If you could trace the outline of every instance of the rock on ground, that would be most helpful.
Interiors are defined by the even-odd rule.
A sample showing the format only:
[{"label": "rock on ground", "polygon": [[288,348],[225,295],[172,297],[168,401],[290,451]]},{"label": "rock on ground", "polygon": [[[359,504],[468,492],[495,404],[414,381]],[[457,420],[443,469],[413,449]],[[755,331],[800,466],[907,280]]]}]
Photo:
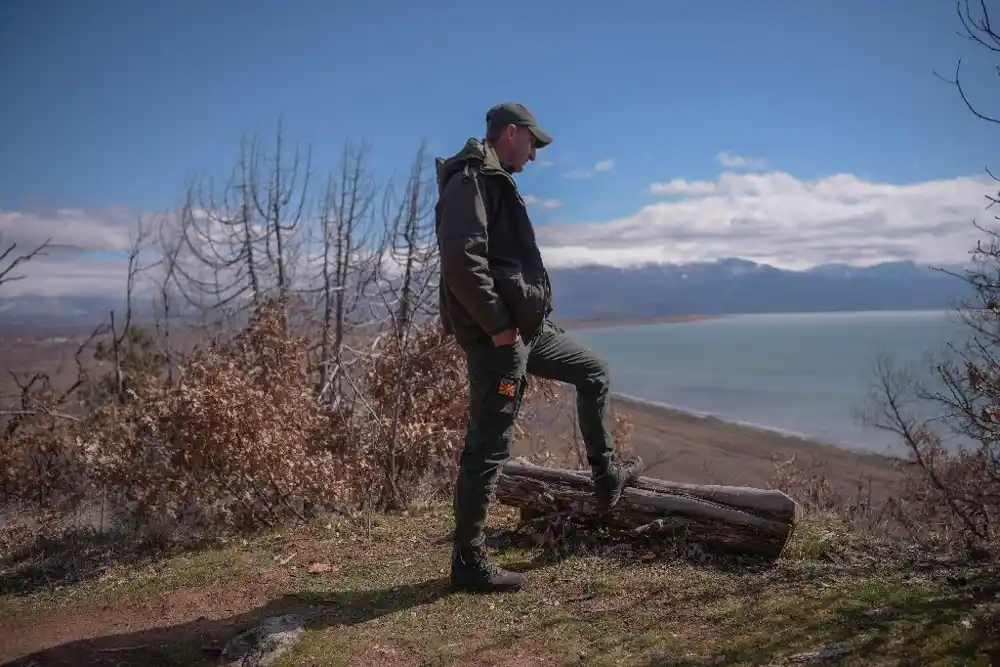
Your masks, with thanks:
[{"label": "rock on ground", "polygon": [[267,667],[273,664],[277,658],[287,652],[298,642],[305,630],[305,617],[299,613],[266,618],[259,625],[236,636],[225,645],[221,654],[221,662],[226,667]]}]

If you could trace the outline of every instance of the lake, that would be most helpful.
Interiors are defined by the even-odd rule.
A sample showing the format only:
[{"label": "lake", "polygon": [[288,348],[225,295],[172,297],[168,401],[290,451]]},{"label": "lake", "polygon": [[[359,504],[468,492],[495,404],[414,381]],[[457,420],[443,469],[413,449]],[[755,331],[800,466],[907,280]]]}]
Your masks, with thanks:
[{"label": "lake", "polygon": [[890,356],[894,364],[926,368],[926,353],[943,354],[946,342],[968,336],[952,311],[917,311],[741,315],[677,324],[640,325],[572,331],[573,336],[605,357],[611,366],[614,393],[678,409],[786,432],[866,451],[898,453],[899,437],[863,424],[857,414],[871,405],[870,393],[877,380],[876,367],[879,354]]}]

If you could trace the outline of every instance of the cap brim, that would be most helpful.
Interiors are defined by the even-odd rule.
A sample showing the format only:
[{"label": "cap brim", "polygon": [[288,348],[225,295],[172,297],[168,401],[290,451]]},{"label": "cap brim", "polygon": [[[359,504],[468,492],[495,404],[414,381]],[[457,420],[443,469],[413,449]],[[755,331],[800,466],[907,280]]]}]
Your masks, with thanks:
[{"label": "cap brim", "polygon": [[537,125],[528,127],[536,139],[536,148],[540,149],[545,147],[552,143],[552,137],[539,128]]}]

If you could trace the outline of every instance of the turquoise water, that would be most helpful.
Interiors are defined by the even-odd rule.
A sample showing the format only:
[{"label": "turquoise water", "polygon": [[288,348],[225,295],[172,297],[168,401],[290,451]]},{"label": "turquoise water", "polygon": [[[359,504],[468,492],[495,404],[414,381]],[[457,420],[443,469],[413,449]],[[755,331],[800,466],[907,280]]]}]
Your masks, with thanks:
[{"label": "turquoise water", "polygon": [[868,451],[898,454],[898,437],[864,424],[857,413],[871,407],[870,392],[877,380],[876,364],[880,354],[890,356],[894,364],[926,368],[926,353],[943,354],[946,342],[964,339],[968,334],[956,321],[954,312],[887,312],[745,315],[689,323],[635,326],[574,331],[572,335],[604,356],[611,363],[613,392],[696,413],[713,415],[726,420],[752,424]]}]

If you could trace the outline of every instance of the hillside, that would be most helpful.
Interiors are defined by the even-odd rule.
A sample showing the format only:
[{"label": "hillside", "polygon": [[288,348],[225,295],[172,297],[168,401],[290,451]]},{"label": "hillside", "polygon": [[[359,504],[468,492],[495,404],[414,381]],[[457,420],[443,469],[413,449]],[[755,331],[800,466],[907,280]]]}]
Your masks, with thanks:
[{"label": "hillside", "polygon": [[222,644],[266,617],[297,612],[311,619],[294,649],[275,664],[283,667],[333,665],[518,665],[620,665],[689,667],[715,665],[991,665],[1000,659],[1000,586],[983,573],[854,536],[832,520],[814,517],[802,524],[783,556],[775,564],[713,559],[691,550],[673,551],[576,535],[559,544],[568,556],[559,562],[516,531],[512,512],[499,508],[492,517],[493,544],[503,563],[528,572],[529,585],[517,595],[479,597],[449,593],[446,584],[450,514],[446,506],[429,506],[405,515],[326,519],[295,530],[272,531],[260,537],[186,551],[176,544],[172,556],[155,560],[147,549],[81,541],[6,557],[0,570],[0,659],[11,665],[206,666],[216,664]]},{"label": "hillside", "polygon": [[[996,473],[977,456],[950,459],[947,478],[979,505],[982,524],[942,512],[941,491],[919,467],[903,466],[905,488],[888,500],[877,501],[870,485],[886,486],[855,467],[856,494],[841,494],[822,471],[799,468],[794,459],[771,461],[776,477],[768,484],[801,501],[805,516],[777,561],[708,555],[684,531],[673,542],[644,531],[581,530],[580,506],[537,523],[538,533],[517,526],[513,512],[497,506],[491,513],[491,552],[504,564],[529,572],[528,586],[516,595],[480,597],[450,593],[447,583],[452,521],[448,504],[467,398],[460,357],[434,326],[414,330],[410,348],[401,349],[386,335],[351,367],[363,406],[345,418],[314,398],[315,368],[307,364],[310,340],[289,327],[280,302],[266,301],[243,330],[187,357],[183,376],[163,379],[162,360],[139,334],[122,344],[130,386],[114,383],[107,365],[92,365],[76,396],[98,404],[78,417],[65,412],[71,405],[38,390],[21,392],[38,409],[10,411],[4,444],[7,501],[0,539],[0,662],[13,666],[219,666],[231,639],[279,615],[292,614],[301,625],[293,651],[270,665],[290,667],[329,665],[635,665],[641,667],[715,665],[988,665],[1000,658],[1000,600],[995,561],[975,560],[996,552],[991,487],[979,481]],[[676,459],[687,453],[688,465],[705,463],[699,479],[718,472],[730,480],[782,451],[758,438],[756,448],[708,421],[685,425],[650,414],[634,423],[616,411],[611,415],[617,450],[654,442],[669,480],[682,471]],[[559,395],[536,382],[527,412],[555,426]],[[580,453],[534,432],[530,445],[543,462]],[[906,543],[890,540],[904,525],[911,537]],[[706,456],[689,458],[695,444]]]}]

